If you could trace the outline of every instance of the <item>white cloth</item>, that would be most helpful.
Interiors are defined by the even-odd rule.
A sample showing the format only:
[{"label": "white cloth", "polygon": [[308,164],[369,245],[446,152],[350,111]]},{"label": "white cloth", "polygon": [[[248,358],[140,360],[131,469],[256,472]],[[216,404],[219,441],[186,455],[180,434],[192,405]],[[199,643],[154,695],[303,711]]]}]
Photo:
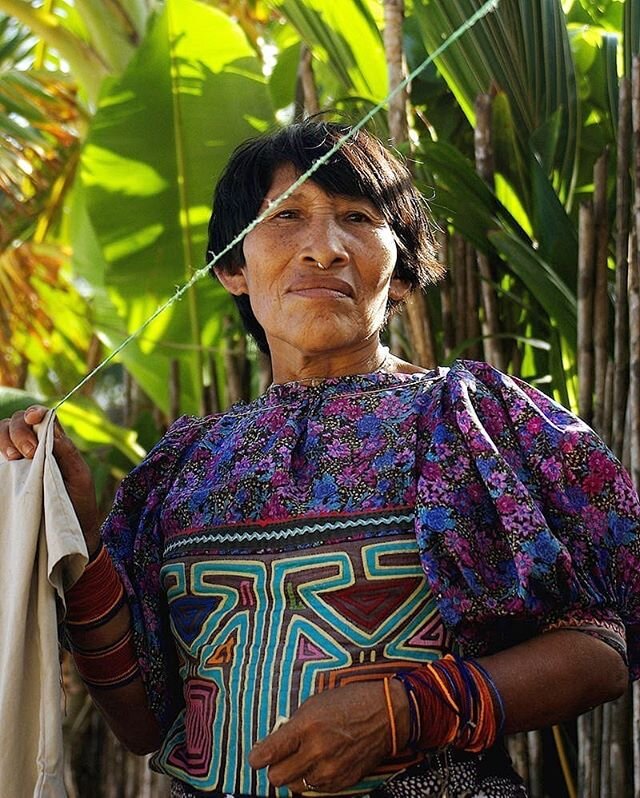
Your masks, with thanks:
[{"label": "white cloth", "polygon": [[0,796],[8,798],[64,798],[60,662],[57,629],[57,596],[64,607],[64,591],[79,577],[87,561],[87,549],[74,511],[53,454],[54,413],[49,411],[38,431],[39,443],[33,460],[0,461]]}]

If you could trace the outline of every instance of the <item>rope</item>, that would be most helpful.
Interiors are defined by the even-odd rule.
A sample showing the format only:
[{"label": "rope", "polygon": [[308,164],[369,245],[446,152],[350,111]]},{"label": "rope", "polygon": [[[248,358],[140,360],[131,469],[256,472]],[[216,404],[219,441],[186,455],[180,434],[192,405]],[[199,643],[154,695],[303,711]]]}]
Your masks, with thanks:
[{"label": "rope", "polygon": [[481,19],[498,7],[500,0],[488,0],[474,14],[461,25],[429,56],[394,88],[356,124],[351,128],[349,132],[340,138],[329,151],[315,161],[306,172],[299,177],[295,182],[250,223],[228,244],[203,267],[195,271],[189,280],[181,287],[133,332],[126,337],[123,342],[112,351],[54,406],[55,411],[113,360],[128,344],[138,336],[162,313],[180,300],[193,285],[208,274],[213,266],[282,203],[288,198],[340,149],[351,138],[400,91],[401,91],[441,54]]}]

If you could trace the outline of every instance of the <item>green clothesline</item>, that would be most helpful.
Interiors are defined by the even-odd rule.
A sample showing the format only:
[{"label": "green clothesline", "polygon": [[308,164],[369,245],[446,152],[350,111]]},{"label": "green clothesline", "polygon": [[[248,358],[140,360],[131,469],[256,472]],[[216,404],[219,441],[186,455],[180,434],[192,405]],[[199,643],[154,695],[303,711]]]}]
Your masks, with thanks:
[{"label": "green clothesline", "polygon": [[128,344],[138,336],[163,312],[181,299],[188,290],[198,281],[209,274],[211,267],[217,263],[219,259],[233,248],[269,214],[292,194],[341,148],[356,132],[365,126],[370,119],[388,104],[389,100],[401,91],[454,42],[486,15],[497,9],[500,0],[488,0],[485,4],[448,37],[442,44],[405,78],[379,103],[370,110],[348,133],[341,137],[329,151],[315,161],[307,171],[303,174],[283,193],[277,198],[230,242],[203,267],[195,271],[189,280],[181,287],[133,332],[126,337],[123,342],[112,351],[54,406],[55,411],[70,398],[117,356]]}]

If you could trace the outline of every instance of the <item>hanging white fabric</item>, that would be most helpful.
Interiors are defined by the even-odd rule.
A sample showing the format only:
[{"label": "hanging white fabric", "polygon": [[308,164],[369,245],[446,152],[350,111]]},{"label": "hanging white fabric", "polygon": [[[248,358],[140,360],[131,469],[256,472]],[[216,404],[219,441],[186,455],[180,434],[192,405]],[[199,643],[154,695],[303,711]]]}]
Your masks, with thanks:
[{"label": "hanging white fabric", "polygon": [[50,411],[37,429],[39,442],[33,459],[0,463],[0,795],[16,798],[65,798],[62,723],[60,654],[58,640],[58,616],[64,609],[64,592],[81,574],[88,559],[84,538],[53,454],[54,412]]}]

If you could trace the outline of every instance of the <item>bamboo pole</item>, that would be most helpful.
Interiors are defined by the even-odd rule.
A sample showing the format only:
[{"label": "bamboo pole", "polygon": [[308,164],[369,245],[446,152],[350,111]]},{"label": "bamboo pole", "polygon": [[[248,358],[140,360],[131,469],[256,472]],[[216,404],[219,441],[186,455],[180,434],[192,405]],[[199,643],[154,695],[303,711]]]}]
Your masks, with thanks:
[{"label": "bamboo pole", "polygon": [[[481,282],[482,305],[484,313],[482,326],[483,330],[485,355],[488,362],[500,369],[504,370],[506,366],[501,339],[497,336],[500,331],[500,319],[498,298],[493,284],[494,280],[489,259],[486,254],[478,252],[476,260]],[[474,142],[476,171],[493,190],[495,175],[495,167],[492,130],[492,97],[488,94],[478,94],[475,103],[476,124],[474,130]]]},{"label": "bamboo pole", "polygon": [[580,206],[579,217],[578,299],[578,327],[577,331],[578,353],[579,401],[579,414],[588,424],[592,424],[594,380],[593,323],[594,312],[595,234],[593,219],[593,208],[591,203],[585,203]]},{"label": "bamboo pole", "polygon": [[514,767],[516,771],[527,785],[529,782],[529,773],[528,750],[526,733],[516,733],[507,737],[507,743],[509,754],[513,762]]},{"label": "bamboo pole", "polygon": [[[629,423],[628,430],[630,471],[635,488],[640,489],[640,255],[638,247],[638,234],[635,230],[631,237],[631,252],[629,274],[629,297],[630,357],[629,410]],[[640,219],[635,225],[640,229]],[[640,771],[637,778],[640,780]]]},{"label": "bamboo pole", "polygon": [[608,266],[609,229],[607,213],[607,191],[608,153],[606,150],[597,161],[594,170],[594,185],[593,208],[596,239],[595,283],[593,327],[594,331],[594,396],[593,419],[595,429],[600,432],[603,425],[607,365],[609,357],[608,348],[609,331]]},{"label": "bamboo pole", "polygon": [[409,324],[415,361],[418,365],[428,368],[434,368],[437,364],[436,347],[427,302],[423,292],[419,288],[409,298],[406,303],[406,314]]},{"label": "bamboo pole", "polygon": [[629,763],[631,752],[631,748],[629,736],[629,730],[631,723],[631,696],[629,690],[623,696],[610,704],[611,720],[611,732],[609,753],[610,763],[610,794],[615,797],[629,794],[628,787],[630,787],[631,775],[629,768]]},{"label": "bamboo pole", "polygon": [[208,364],[209,366],[209,384],[206,391],[207,395],[206,397],[207,413],[216,414],[221,411],[220,394],[219,384],[216,364],[214,356],[210,355]]},{"label": "bamboo pole", "polygon": [[582,798],[596,798],[591,788],[591,766],[593,758],[592,747],[592,741],[594,730],[593,717],[593,713],[586,713],[578,717],[577,722],[577,739],[578,747],[577,770],[577,789],[578,795]]},{"label": "bamboo pole", "polygon": [[174,421],[180,416],[180,362],[176,359],[172,359],[170,363],[168,392],[169,400],[169,423]]},{"label": "bamboo pole", "polygon": [[601,705],[595,709],[590,713],[591,717],[591,740],[592,752],[589,771],[589,787],[590,791],[586,795],[594,798],[598,798],[600,791],[603,738],[603,709]]},{"label": "bamboo pole", "polygon": [[616,184],[616,287],[614,349],[614,376],[612,418],[612,448],[617,457],[622,457],[629,381],[629,322],[627,289],[628,283],[629,216],[631,203],[629,173],[631,162],[631,80],[623,77],[620,81],[619,98]]},{"label": "bamboo pole", "polygon": [[611,432],[612,424],[613,402],[614,365],[612,360],[608,360],[606,369],[605,378],[604,398],[602,410],[602,428],[599,433],[607,445],[611,447]]},{"label": "bamboo pole", "polygon": [[640,703],[640,681],[635,681],[632,687],[633,719],[631,736],[633,743],[634,788],[633,794],[635,798],[640,798]]},{"label": "bamboo pole", "polygon": [[443,351],[445,358],[449,357],[455,346],[454,301],[451,271],[448,264],[449,258],[449,234],[444,226],[436,233],[437,245],[437,254],[438,260],[446,269],[443,279],[440,284],[440,298],[443,338]]},{"label": "bamboo pole", "polygon": [[527,741],[529,768],[529,790],[530,798],[543,798],[544,794],[542,779],[543,762],[542,735],[539,730],[527,732]]},{"label": "bamboo pole", "polygon": [[305,115],[312,115],[318,113],[320,109],[317,90],[312,65],[312,50],[305,44],[301,44],[300,59],[298,69],[298,78],[301,91],[304,110]]},{"label": "bamboo pole", "polygon": [[611,732],[611,704],[604,704],[602,707],[602,733],[601,764],[599,798],[620,798],[611,792],[611,758],[610,754]]},{"label": "bamboo pole", "polygon": [[[405,313],[410,332],[414,361],[419,365],[429,368],[437,366],[436,349],[428,305],[422,291],[418,288],[406,302]],[[390,90],[396,88],[403,80],[406,72],[403,45],[404,0],[384,0],[384,22],[383,39],[387,64]],[[408,140],[407,102],[409,98],[404,88],[389,100],[388,114],[389,128],[392,143],[397,145]]]},{"label": "bamboo pole", "polygon": [[271,360],[265,353],[259,352],[258,357],[259,385],[259,392],[262,393],[267,390],[273,379]]},{"label": "bamboo pole", "polygon": [[[384,19],[383,40],[387,65],[389,85],[391,91],[402,82],[406,72],[403,45],[404,0],[384,0]],[[394,95],[389,101],[388,114],[389,129],[392,143],[397,145],[408,140],[407,106],[408,96],[406,87]]]},{"label": "bamboo pole", "polygon": [[[232,341],[232,330],[234,326],[232,319],[226,315],[223,321],[223,327],[226,342],[223,353],[227,383],[227,406],[247,397],[245,388],[246,376],[244,368],[244,358],[238,356],[238,354],[234,349]],[[238,342],[241,346],[246,343],[246,337],[241,335]]]},{"label": "bamboo pole", "polygon": [[453,281],[455,302],[455,331],[456,345],[458,348],[467,337],[466,312],[467,303],[466,298],[467,283],[466,276],[466,245],[464,240],[459,233],[454,233],[452,242],[453,258],[451,262],[451,273]]},{"label": "bamboo pole", "polygon": [[[631,236],[629,270],[629,311],[630,333],[630,425],[629,423],[631,474],[636,489],[640,490],[640,55],[634,55],[632,62],[632,129],[634,202],[633,225]],[[635,682],[632,689],[632,730],[634,785],[634,798],[640,798],[640,682]]]},{"label": "bamboo pole", "polygon": [[[630,389],[629,394],[630,410],[630,450],[631,472],[636,489],[640,489],[640,55],[636,55],[633,60],[632,69],[632,124],[634,203],[633,226],[631,237],[629,271],[629,312],[630,334]],[[640,791],[640,758],[636,773],[636,782]],[[640,714],[634,719],[640,727]]]},{"label": "bamboo pole", "polygon": [[481,360],[483,356],[483,346],[491,338],[483,340],[483,333],[479,313],[481,305],[479,291],[479,283],[477,254],[474,246],[468,245],[466,255],[467,302],[467,328],[468,336],[471,340],[469,348],[469,357],[474,360]]}]

